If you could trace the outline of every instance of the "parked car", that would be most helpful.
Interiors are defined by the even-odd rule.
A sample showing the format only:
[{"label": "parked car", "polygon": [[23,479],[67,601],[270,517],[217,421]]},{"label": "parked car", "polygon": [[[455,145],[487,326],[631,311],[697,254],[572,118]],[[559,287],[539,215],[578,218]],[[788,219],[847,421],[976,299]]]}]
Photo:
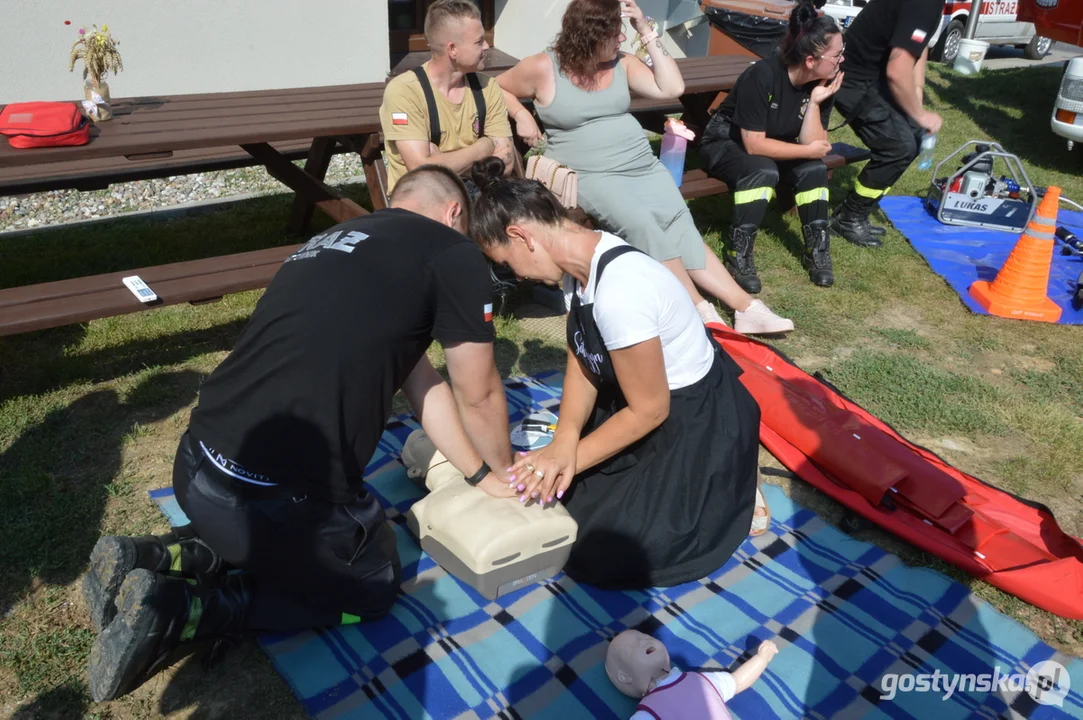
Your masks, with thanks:
[{"label": "parked car", "polygon": [[848,28],[853,19],[857,15],[861,8],[865,6],[869,0],[828,0],[823,9],[826,14],[834,18],[839,26],[844,30]]},{"label": "parked car", "polygon": [[[1018,0],[984,0],[974,39],[987,41],[992,45],[1011,45],[1023,49],[1025,58],[1039,61],[1051,52],[1053,40],[1037,35],[1033,23],[1018,21]],[[929,55],[934,59],[949,64],[953,62],[958,52],[960,40],[964,38],[965,28],[972,2],[945,2],[945,13],[939,40]]]},{"label": "parked car", "polygon": [[[1054,41],[1036,34],[1034,24],[1017,20],[1018,0],[985,0],[974,38],[988,42],[992,45],[1012,45],[1023,49],[1025,57],[1035,60],[1042,59],[1051,52]],[[945,0],[943,19],[937,33],[930,42],[930,58],[952,65],[959,50],[959,43],[964,38],[966,22],[972,5],[970,1]],[[835,18],[844,31],[863,7],[874,0],[829,0],[824,9],[825,13]]]},{"label": "parked car", "polygon": [[1069,152],[1077,142],[1083,144],[1083,56],[1069,60],[1066,66],[1054,105],[1051,124],[1054,133],[1067,139]]}]

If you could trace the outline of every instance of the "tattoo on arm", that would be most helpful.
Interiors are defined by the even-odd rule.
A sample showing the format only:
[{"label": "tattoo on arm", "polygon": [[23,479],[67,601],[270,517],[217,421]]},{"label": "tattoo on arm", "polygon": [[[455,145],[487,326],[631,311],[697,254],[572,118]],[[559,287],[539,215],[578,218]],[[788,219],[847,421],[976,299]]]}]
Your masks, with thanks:
[{"label": "tattoo on arm", "polygon": [[656,39],[656,47],[662,51],[663,56],[668,57],[669,55],[668,51],[665,49],[661,39]]},{"label": "tattoo on arm", "polygon": [[510,168],[514,153],[515,152],[514,147],[510,141],[506,142],[502,142],[494,141],[494,148],[493,155],[502,159],[507,167]]}]

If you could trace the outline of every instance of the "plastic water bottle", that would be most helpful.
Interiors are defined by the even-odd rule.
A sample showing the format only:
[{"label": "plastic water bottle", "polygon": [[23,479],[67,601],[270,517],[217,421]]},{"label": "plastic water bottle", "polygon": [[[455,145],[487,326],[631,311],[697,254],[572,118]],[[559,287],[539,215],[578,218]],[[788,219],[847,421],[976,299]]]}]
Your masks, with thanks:
[{"label": "plastic water bottle", "polygon": [[919,170],[925,171],[932,168],[934,157],[934,150],[937,138],[936,134],[926,133],[923,138],[921,145],[921,150],[917,164]]},{"label": "plastic water bottle", "polygon": [[685,126],[682,121],[670,118],[666,121],[664,134],[661,142],[660,161],[670,173],[677,187],[681,186],[683,180],[687,143],[695,138],[694,133]]}]

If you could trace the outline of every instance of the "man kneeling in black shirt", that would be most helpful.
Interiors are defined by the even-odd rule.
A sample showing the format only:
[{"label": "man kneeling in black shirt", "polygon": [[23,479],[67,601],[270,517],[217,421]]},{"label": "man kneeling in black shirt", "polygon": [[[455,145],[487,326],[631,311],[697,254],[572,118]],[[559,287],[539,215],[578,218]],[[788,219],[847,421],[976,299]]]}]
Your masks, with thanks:
[{"label": "man kneeling in black shirt", "polygon": [[[387,614],[399,591],[400,566],[394,533],[377,500],[363,488],[362,475],[389,418],[394,394],[401,388],[433,442],[472,483],[497,496],[514,497],[504,470],[512,465],[506,397],[494,360],[491,285],[484,255],[461,231],[468,227],[470,202],[462,181],[446,168],[428,165],[408,173],[398,182],[387,209],[343,223],[317,236],[288,258],[255,308],[233,351],[205,382],[175,457],[173,483],[177,501],[192,523],[165,536],[103,537],[94,548],[84,590],[92,620],[99,632],[89,663],[89,687],[97,702],[122,696],[150,676],[171,651],[183,643],[254,631],[292,631],[366,621]],[[434,338],[442,343],[452,386],[444,382],[425,355]]]}]

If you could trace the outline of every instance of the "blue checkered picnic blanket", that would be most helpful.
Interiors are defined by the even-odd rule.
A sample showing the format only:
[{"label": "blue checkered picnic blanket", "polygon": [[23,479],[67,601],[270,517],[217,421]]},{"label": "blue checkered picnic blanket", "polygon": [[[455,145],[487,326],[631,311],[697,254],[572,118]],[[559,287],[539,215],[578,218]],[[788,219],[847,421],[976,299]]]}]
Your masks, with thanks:
[{"label": "blue checkered picnic blanket", "polygon": [[[965,586],[931,570],[906,567],[896,556],[842,533],[774,487],[763,487],[773,516],[769,533],[745,542],[723,567],[702,580],[675,587],[631,592],[603,591],[573,582],[562,573],[544,583],[526,587],[490,602],[434,564],[407,532],[402,515],[421,494],[396,458],[417,421],[406,415],[391,421],[365,476],[395,523],[405,580],[401,598],[390,615],[379,622],[300,633],[263,635],[259,642],[310,715],[318,719],[417,718],[627,718],[636,704],[612,687],[603,669],[607,641],[629,626],[651,633],[665,643],[675,664],[685,669],[731,669],[751,656],[761,639],[774,639],[781,650],[758,681],[728,703],[736,718],[918,718],[1083,717],[1083,662],[1055,651],[1025,628],[972,594]],[[513,421],[538,410],[558,411],[562,375],[551,373],[506,381]],[[1050,659],[1066,667],[1051,694],[1023,690],[1020,679],[1034,665]],[[936,673],[946,678],[998,673],[998,688],[982,693],[981,677],[966,679],[950,696]],[[168,488],[151,494],[174,525],[186,521]],[[891,700],[882,697],[890,674],[904,676]],[[940,688],[939,692],[917,692],[921,674]],[[1045,703],[1062,694],[1063,707]],[[1065,679],[1073,684],[1064,696]]]}]

